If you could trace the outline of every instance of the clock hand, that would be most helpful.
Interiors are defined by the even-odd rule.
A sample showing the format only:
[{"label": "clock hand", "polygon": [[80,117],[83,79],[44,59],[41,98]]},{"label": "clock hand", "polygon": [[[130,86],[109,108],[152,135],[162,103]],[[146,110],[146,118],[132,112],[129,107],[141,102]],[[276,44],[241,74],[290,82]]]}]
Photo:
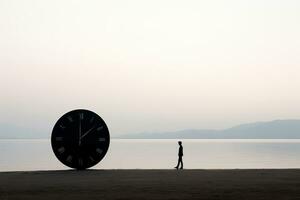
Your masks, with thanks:
[{"label": "clock hand", "polygon": [[91,128],[82,135],[80,139],[81,139],[91,132],[95,127],[94,125],[92,128]]},{"label": "clock hand", "polygon": [[81,144],[81,118],[79,114],[79,147]]}]

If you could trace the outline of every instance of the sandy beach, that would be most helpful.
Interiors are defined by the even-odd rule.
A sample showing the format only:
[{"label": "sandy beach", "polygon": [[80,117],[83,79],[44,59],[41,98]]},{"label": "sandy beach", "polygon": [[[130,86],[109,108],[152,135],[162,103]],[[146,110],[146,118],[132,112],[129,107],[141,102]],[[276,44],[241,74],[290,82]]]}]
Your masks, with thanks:
[{"label": "sandy beach", "polygon": [[95,170],[75,171],[71,170],[61,171],[8,172],[0,172],[0,200],[20,199],[25,200],[43,199],[48,200],[57,199],[70,199],[74,200],[81,199],[239,199],[243,200],[250,199],[300,199],[300,170],[296,169],[262,170],[252,170],[184,170],[180,171],[172,170]]}]

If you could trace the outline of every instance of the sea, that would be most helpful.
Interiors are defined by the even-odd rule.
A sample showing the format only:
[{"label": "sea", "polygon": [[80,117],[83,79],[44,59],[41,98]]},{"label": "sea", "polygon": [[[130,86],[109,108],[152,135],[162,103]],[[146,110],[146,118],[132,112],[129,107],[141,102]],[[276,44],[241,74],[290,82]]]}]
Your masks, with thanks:
[{"label": "sea", "polygon": [[[184,153],[183,160],[185,169],[252,169],[283,168],[300,168],[300,140],[296,139],[182,139]],[[106,156],[95,166],[91,169],[172,169],[177,165],[178,140],[172,139],[112,139]],[[51,146],[50,139],[6,139],[0,141],[0,171],[24,171],[47,170],[67,170],[70,169],[58,161],[53,152]]]}]

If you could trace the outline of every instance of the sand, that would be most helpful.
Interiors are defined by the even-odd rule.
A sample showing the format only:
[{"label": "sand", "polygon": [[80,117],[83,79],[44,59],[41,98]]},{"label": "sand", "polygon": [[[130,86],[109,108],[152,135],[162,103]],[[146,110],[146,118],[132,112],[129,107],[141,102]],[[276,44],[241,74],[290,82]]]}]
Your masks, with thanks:
[{"label": "sand", "polygon": [[173,170],[95,170],[75,171],[71,170],[61,171],[10,172],[0,172],[0,200],[7,200],[15,199],[26,200],[33,200],[38,199],[53,200],[70,199],[74,200],[81,199],[137,199],[141,200],[150,199],[219,199],[231,199],[244,200],[251,199],[255,200],[266,199],[278,199],[282,200],[293,199],[300,199],[300,170],[296,169],[264,170],[186,170],[179,171]]}]

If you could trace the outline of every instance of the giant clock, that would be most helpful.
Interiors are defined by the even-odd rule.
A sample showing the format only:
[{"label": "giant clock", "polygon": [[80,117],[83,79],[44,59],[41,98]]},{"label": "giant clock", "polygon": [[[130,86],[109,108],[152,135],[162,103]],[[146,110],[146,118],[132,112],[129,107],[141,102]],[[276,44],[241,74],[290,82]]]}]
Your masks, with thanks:
[{"label": "giant clock", "polygon": [[109,147],[110,137],[108,128],[103,119],[95,113],[91,111],[82,109],[78,109],[69,112],[63,115],[56,123],[53,129],[51,139],[51,143],[53,151],[57,158],[65,165],[72,168],[79,169],[84,169],[89,168],[95,165],[101,161],[104,157]]}]

